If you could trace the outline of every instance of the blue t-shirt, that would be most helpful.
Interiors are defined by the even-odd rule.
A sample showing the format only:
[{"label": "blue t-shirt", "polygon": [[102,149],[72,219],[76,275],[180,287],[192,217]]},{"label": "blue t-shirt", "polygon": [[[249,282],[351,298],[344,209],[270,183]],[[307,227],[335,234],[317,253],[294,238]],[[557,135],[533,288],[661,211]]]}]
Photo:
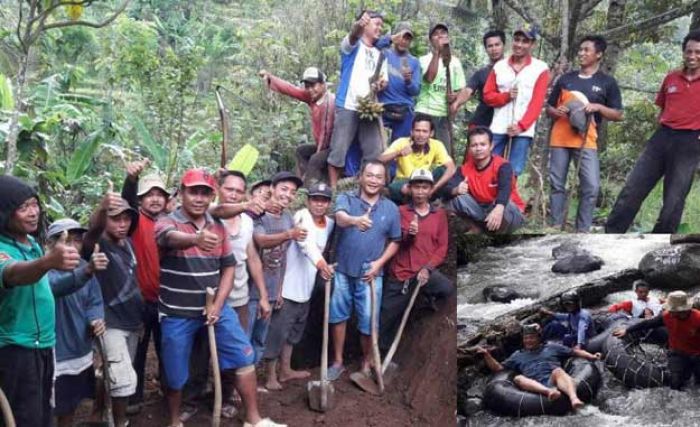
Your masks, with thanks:
[{"label": "blue t-shirt", "polygon": [[[370,215],[373,227],[363,232],[355,226],[345,227],[338,227],[339,234],[336,252],[338,262],[336,270],[346,275],[357,278],[362,277],[363,273],[363,264],[378,259],[382,254],[388,240],[399,241],[401,237],[400,217],[398,207],[388,199],[381,197],[372,208]],[[352,216],[360,216],[366,213],[370,205],[360,197],[359,192],[348,192],[340,194],[337,198],[334,213],[343,211]]]},{"label": "blue t-shirt", "polygon": [[547,343],[542,345],[536,350],[518,350],[505,360],[502,364],[505,368],[515,371],[544,385],[548,385],[551,374],[554,369],[561,367],[562,360],[572,355],[572,349],[556,343]]},{"label": "blue t-shirt", "polygon": [[[382,51],[386,59],[388,76],[389,76],[387,87],[379,93],[378,100],[384,104],[390,104],[405,105],[412,108],[415,104],[415,99],[420,92],[421,80],[422,77],[420,63],[417,58],[408,53],[401,55],[392,48],[389,48]],[[404,57],[408,67],[412,70],[412,79],[408,84],[404,79],[402,73],[402,60]]]},{"label": "blue t-shirt", "polygon": [[589,338],[591,338],[595,332],[593,323],[593,319],[589,311],[585,309],[582,309],[575,313],[555,313],[554,318],[561,322],[565,322],[568,329],[568,335],[572,335],[576,337],[576,344],[584,346]]}]

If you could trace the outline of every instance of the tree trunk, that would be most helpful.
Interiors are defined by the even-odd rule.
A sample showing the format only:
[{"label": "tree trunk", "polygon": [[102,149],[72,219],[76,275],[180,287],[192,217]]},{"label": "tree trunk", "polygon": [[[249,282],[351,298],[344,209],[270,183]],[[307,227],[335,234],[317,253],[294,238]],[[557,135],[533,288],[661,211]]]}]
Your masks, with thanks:
[{"label": "tree trunk", "polygon": [[499,30],[506,31],[508,24],[508,19],[504,4],[502,0],[490,0],[492,8],[492,17],[493,27]]},{"label": "tree trunk", "polygon": [[30,54],[29,50],[22,54],[19,69],[16,80],[15,107],[10,120],[9,132],[6,141],[7,150],[6,153],[6,160],[4,174],[11,176],[18,158],[17,149],[17,144],[19,132],[19,115],[25,110],[24,94]]},{"label": "tree trunk", "polygon": [[698,5],[693,12],[691,20],[691,22],[689,30],[692,31],[696,30],[700,30],[700,5]]}]

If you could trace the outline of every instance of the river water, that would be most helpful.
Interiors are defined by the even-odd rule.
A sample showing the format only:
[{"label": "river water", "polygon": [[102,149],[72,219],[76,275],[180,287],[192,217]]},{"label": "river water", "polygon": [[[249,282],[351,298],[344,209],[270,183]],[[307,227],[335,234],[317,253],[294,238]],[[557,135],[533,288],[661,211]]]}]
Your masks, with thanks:
[{"label": "river water", "polygon": [[[521,241],[511,245],[482,249],[473,262],[458,272],[458,317],[463,334],[496,317],[559,291],[581,285],[592,280],[607,276],[627,268],[636,268],[640,260],[647,252],[669,245],[669,236],[655,235],[550,235]],[[692,386],[685,392],[672,391],[668,388],[629,390],[605,370],[603,363],[599,362],[604,382],[595,400],[577,413],[561,417],[546,416],[517,419],[497,416],[482,410],[467,419],[467,426],[529,426],[566,427],[583,426],[589,427],[654,426],[700,426],[700,386]],[[593,254],[602,258],[606,262],[601,270],[579,275],[561,275],[550,272],[554,261],[551,254],[553,248],[563,243],[576,241]],[[531,297],[516,300],[508,304],[485,303],[482,294],[483,289],[490,285],[507,285],[518,291]],[[479,396],[487,380],[485,376],[479,379],[468,391],[469,396]],[[608,295],[605,304],[629,298],[633,295],[631,291]]]}]

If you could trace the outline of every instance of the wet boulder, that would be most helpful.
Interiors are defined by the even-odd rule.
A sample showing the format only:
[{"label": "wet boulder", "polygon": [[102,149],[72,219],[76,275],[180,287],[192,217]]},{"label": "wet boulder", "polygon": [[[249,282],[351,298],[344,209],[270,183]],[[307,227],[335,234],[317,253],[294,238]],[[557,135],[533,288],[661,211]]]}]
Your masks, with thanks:
[{"label": "wet boulder", "polygon": [[670,290],[679,290],[688,289],[700,285],[700,244],[689,244],[678,244],[652,251],[646,254],[639,263],[639,269],[647,280],[653,287]]},{"label": "wet boulder", "polygon": [[578,242],[565,242],[557,246],[552,249],[552,257],[557,260],[568,258],[576,255],[586,253],[590,253],[582,248]]},{"label": "wet boulder", "polygon": [[560,259],[552,266],[552,271],[556,273],[565,274],[579,274],[599,270],[605,262],[602,259],[587,252],[581,253],[568,257]]},{"label": "wet boulder", "polygon": [[670,238],[670,244],[696,243],[700,243],[700,234],[673,234]]},{"label": "wet boulder", "polygon": [[492,285],[484,288],[482,292],[484,297],[486,301],[502,303],[508,303],[516,299],[523,298],[521,294],[511,288],[507,286],[501,285]]}]

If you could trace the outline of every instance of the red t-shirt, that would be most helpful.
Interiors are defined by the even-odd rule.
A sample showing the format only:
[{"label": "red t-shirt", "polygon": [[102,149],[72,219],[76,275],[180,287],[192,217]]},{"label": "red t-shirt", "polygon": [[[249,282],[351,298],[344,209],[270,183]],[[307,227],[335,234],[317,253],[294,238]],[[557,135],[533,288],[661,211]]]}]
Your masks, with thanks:
[{"label": "red t-shirt", "polygon": [[663,321],[668,331],[669,348],[673,350],[677,350],[685,354],[691,355],[700,356],[700,311],[693,308],[690,312],[690,318],[683,320],[674,318],[669,312],[664,311],[663,316]]},{"label": "red t-shirt", "polygon": [[666,76],[656,97],[656,104],[662,109],[659,120],[661,124],[677,130],[700,130],[700,114],[698,114],[697,109],[700,104],[700,77],[692,81],[687,79],[682,70],[676,70],[671,72]]},{"label": "red t-shirt", "polygon": [[424,217],[419,217],[419,231],[417,235],[411,236],[408,231],[415,214],[414,208],[410,204],[399,207],[402,236],[399,250],[391,262],[390,271],[395,278],[402,281],[414,277],[424,267],[435,269],[445,261],[448,247],[448,222],[445,210],[431,207],[430,212]]},{"label": "red t-shirt", "polygon": [[143,296],[146,301],[151,302],[157,302],[159,293],[160,263],[159,256],[159,252],[155,237],[155,225],[156,221],[140,211],[137,227],[131,237],[133,247],[136,258],[138,262],[136,269],[137,280]]},{"label": "red t-shirt", "polygon": [[[499,191],[498,182],[498,173],[500,168],[507,160],[497,155],[493,155],[490,164],[482,170],[478,170],[471,156],[467,156],[466,162],[462,165],[461,170],[462,176],[466,178],[469,188],[469,193],[478,203],[485,204],[495,203]],[[519,209],[523,213],[525,206],[518,192],[516,179],[513,174],[511,181],[511,192],[510,199]]]}]

